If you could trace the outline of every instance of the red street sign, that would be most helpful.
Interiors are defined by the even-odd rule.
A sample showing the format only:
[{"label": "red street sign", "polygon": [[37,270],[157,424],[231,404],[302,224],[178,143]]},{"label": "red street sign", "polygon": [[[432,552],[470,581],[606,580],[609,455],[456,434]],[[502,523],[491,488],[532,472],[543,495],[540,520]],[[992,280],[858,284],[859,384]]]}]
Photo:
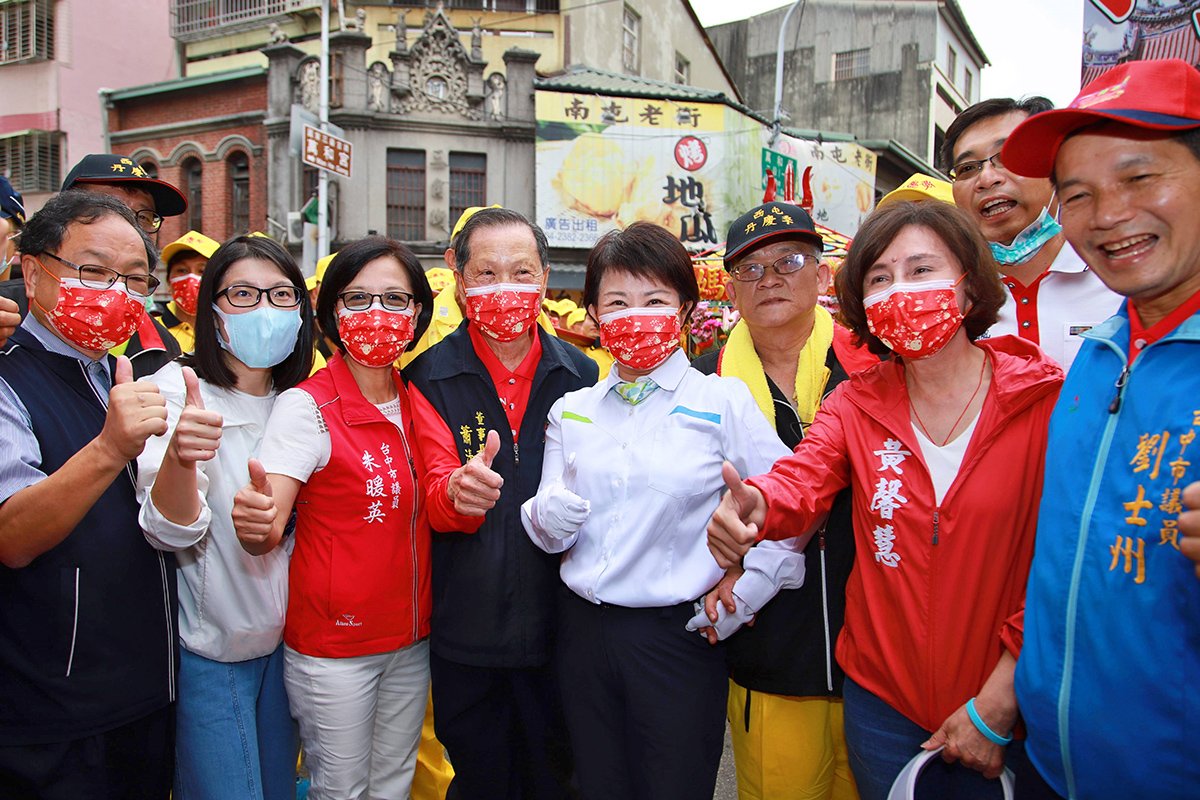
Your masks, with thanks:
[{"label": "red street sign", "polygon": [[352,147],[350,142],[306,124],[303,128],[303,138],[302,159],[304,163],[342,176],[347,178],[351,177]]}]

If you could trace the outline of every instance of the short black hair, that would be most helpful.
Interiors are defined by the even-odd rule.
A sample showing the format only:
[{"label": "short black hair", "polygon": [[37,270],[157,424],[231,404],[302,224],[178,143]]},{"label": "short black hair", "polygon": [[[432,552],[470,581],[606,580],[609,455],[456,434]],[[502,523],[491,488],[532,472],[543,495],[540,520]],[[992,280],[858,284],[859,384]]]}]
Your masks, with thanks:
[{"label": "short black hair", "polygon": [[271,369],[273,389],[281,392],[294,387],[310,375],[313,361],[313,314],[303,274],[288,251],[272,239],[261,236],[237,236],[223,243],[209,260],[199,285],[195,329],[195,353],[182,356],[181,363],[192,367],[200,378],[218,387],[232,390],[236,385],[236,375],[226,362],[225,351],[219,343],[214,308],[224,275],[235,264],[248,258],[274,264],[300,292],[301,300],[299,308],[301,323],[294,348],[289,356]]},{"label": "short black hair", "polygon": [[698,284],[690,256],[678,239],[663,227],[651,222],[635,222],[623,230],[608,232],[600,238],[589,253],[582,300],[585,308],[590,309],[598,305],[600,284],[604,275],[611,270],[623,272],[665,284],[677,292],[684,312],[683,319],[688,320],[700,299]]},{"label": "short black hair", "polygon": [[381,236],[370,236],[343,247],[332,259],[323,276],[317,302],[316,318],[323,334],[341,350],[345,351],[338,330],[337,303],[340,295],[368,263],[378,258],[389,257],[395,259],[407,274],[412,287],[413,301],[421,305],[421,311],[415,320],[414,338],[405,349],[410,352],[420,339],[431,321],[433,308],[433,293],[419,260],[408,246],[397,240]]},{"label": "short black hair", "polygon": [[543,270],[547,269],[549,264],[549,248],[547,238],[543,230],[520,213],[510,209],[489,207],[482,209],[471,216],[453,240],[452,247],[455,257],[455,270],[461,274],[470,258],[470,238],[474,232],[481,229],[514,225],[527,227],[533,235],[540,263]]},{"label": "short black hair", "polygon": [[146,251],[148,267],[152,275],[158,262],[157,249],[138,223],[134,212],[121,201],[106,195],[78,190],[68,190],[55,195],[35,214],[29,219],[18,240],[19,251],[23,254],[34,256],[44,253],[57,253],[71,224],[91,224],[107,216],[117,216],[127,222],[138,234]]},{"label": "short black hair", "polygon": [[957,141],[968,128],[983,120],[1016,112],[1023,113],[1028,117],[1054,108],[1053,102],[1043,96],[1030,96],[1021,99],[1007,98],[993,98],[979,102],[969,107],[957,116],[946,131],[941,147],[938,153],[939,167],[946,174],[953,166],[954,150]]}]

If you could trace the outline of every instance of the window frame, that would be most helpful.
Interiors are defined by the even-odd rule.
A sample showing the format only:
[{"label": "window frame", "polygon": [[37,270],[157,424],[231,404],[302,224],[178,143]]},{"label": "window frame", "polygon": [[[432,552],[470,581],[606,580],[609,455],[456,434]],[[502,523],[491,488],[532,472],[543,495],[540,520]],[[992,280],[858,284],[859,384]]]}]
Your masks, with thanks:
[{"label": "window frame", "polygon": [[630,5],[626,4],[623,6],[622,23],[622,49],[621,54],[623,70],[629,74],[640,75],[641,71],[640,44],[641,46],[640,34],[642,17]]},{"label": "window frame", "polygon": [[[407,242],[426,240],[427,190],[426,186],[428,165],[426,151],[418,149],[400,148],[388,148],[386,156],[385,183],[385,208],[387,237]],[[406,190],[412,194],[405,196]],[[401,202],[410,198],[410,202]]]}]

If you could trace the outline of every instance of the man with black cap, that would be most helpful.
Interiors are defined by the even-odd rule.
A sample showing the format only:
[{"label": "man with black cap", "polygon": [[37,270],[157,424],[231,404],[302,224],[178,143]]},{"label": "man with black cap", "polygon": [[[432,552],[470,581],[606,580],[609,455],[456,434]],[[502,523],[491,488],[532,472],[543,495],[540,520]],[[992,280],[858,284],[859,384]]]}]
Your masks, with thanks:
[{"label": "man with black cap", "polygon": [[[826,527],[811,539],[802,555],[772,542],[753,548],[706,600],[707,620],[699,614],[688,627],[716,626],[706,630],[711,641],[729,636],[743,620],[755,621],[729,638],[727,651],[731,675],[728,709],[741,799],[752,800],[813,797],[847,800],[857,797],[844,741],[841,697],[844,674],[834,660],[833,649],[844,618],[844,587],[855,560],[848,490],[835,502]],[[825,395],[848,376],[834,351],[835,322],[817,300],[829,287],[832,274],[821,258],[823,242],[807,212],[791,204],[775,202],[756,207],[733,222],[728,232],[724,265],[730,277],[725,288],[740,317],[723,349],[696,359],[692,366],[702,372],[739,378],[748,385],[762,413],[774,423],[780,440],[791,449],[799,443]]]},{"label": "man with black cap", "polygon": [[1,348],[20,322],[20,309],[16,301],[4,293],[3,286],[10,281],[12,268],[17,252],[17,237],[25,222],[25,215],[22,197],[12,186],[7,177],[0,175],[0,346]]},{"label": "man with black cap", "polygon": [[1193,679],[1200,670],[1200,588],[1189,557],[1181,491],[1200,475],[1194,465],[1200,452],[1200,266],[1200,73],[1184,60],[1134,61],[1114,68],[1084,88],[1068,108],[1035,115],[1016,127],[1001,152],[1006,167],[1020,174],[1053,179],[1059,196],[1065,237],[1109,288],[1126,298],[1116,315],[1087,331],[1051,419],[1036,548],[1028,584],[1023,643],[1016,670],[1015,691],[1028,733],[1027,752],[1037,774],[1018,775],[1019,797],[1124,798],[1195,798],[1200,776],[1193,745],[1200,730],[1200,698]]}]

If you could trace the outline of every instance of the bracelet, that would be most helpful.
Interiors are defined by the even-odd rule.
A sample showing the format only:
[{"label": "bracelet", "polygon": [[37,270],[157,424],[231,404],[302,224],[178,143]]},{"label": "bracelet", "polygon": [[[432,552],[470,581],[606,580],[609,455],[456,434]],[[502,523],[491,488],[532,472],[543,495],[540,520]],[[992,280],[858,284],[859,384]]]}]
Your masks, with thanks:
[{"label": "bracelet", "polygon": [[1011,732],[1009,736],[1002,736],[993,731],[984,721],[976,710],[974,696],[966,702],[966,710],[971,721],[979,732],[989,740],[994,743],[1000,746],[1004,746],[1010,743],[1012,740]]}]

